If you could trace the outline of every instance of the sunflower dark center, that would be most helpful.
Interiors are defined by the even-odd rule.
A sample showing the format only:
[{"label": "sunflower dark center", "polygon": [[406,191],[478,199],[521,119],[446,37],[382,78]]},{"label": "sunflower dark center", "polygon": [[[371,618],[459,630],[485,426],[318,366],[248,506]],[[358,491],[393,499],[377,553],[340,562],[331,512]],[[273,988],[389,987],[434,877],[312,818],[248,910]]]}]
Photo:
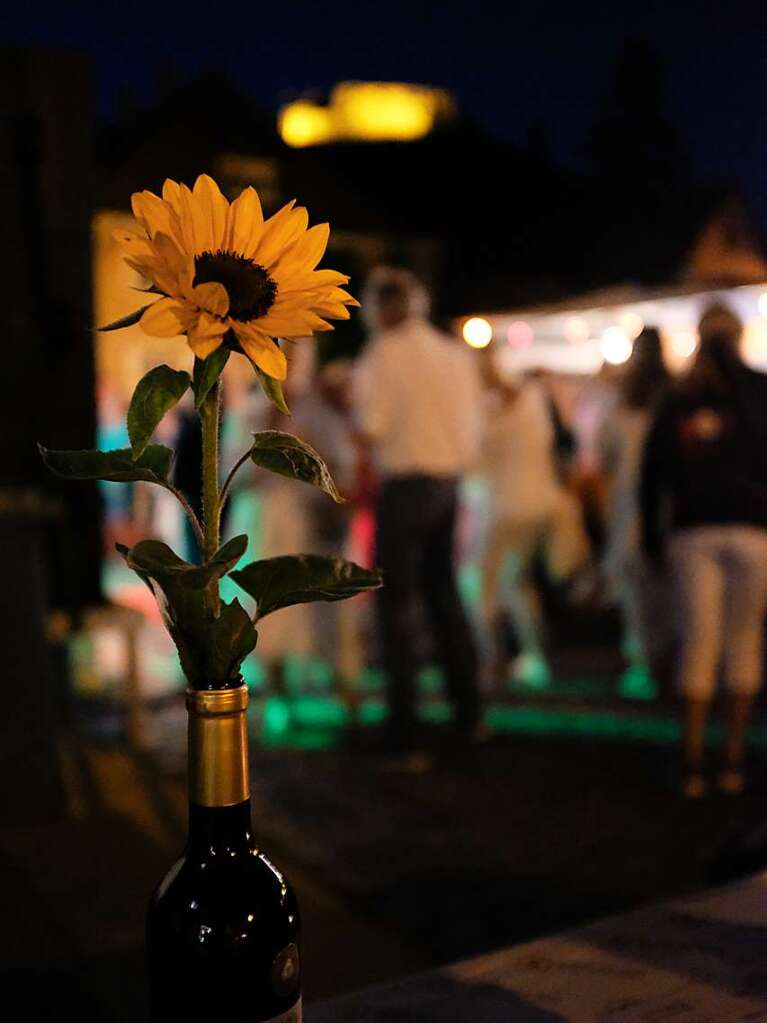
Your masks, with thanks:
[{"label": "sunflower dark center", "polygon": [[224,286],[229,297],[229,315],[234,319],[245,322],[265,315],[274,303],[278,287],[264,268],[239,254],[220,250],[215,252],[206,251],[195,257],[195,268],[194,285],[211,282],[218,282]]}]

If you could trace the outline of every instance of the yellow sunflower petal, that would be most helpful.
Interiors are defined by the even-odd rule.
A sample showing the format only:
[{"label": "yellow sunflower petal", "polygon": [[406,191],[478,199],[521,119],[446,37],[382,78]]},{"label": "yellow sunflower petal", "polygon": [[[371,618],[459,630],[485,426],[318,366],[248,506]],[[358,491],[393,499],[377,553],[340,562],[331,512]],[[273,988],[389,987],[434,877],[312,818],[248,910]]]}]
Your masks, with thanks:
[{"label": "yellow sunflower petal", "polygon": [[279,293],[276,301],[270,310],[270,313],[287,308],[313,309],[319,304],[328,305],[328,304],[360,307],[360,303],[344,289],[338,288],[324,288],[311,291],[307,290]]},{"label": "yellow sunflower petal", "polygon": [[192,326],[196,318],[196,312],[184,303],[172,298],[162,298],[146,309],[139,322],[144,332],[152,336],[167,338],[174,337],[183,333]]},{"label": "yellow sunflower petal", "polygon": [[214,180],[206,174],[201,174],[196,180],[193,192],[193,199],[200,212],[201,216],[208,224],[208,243],[205,247],[213,251],[223,248],[225,231],[227,226],[229,204]]},{"label": "yellow sunflower petal", "polygon": [[181,183],[179,193],[181,208],[180,221],[186,248],[194,256],[206,251],[212,251],[213,245],[213,236],[212,227],[209,219],[205,214],[203,207],[185,184]]},{"label": "yellow sunflower petal", "polygon": [[200,315],[195,325],[188,330],[187,337],[189,346],[198,358],[204,359],[221,345],[224,334],[228,328],[227,324],[203,311]]},{"label": "yellow sunflower petal", "polygon": [[177,216],[171,207],[152,192],[146,191],[134,193],[131,198],[132,209],[135,217],[144,228],[150,239],[160,232],[164,233],[181,242],[180,224]]},{"label": "yellow sunflower petal", "polygon": [[229,297],[225,287],[218,282],[206,282],[193,287],[190,298],[199,308],[219,317],[227,316],[229,309]]},{"label": "yellow sunflower petal", "polygon": [[228,250],[239,253],[250,258],[255,251],[261,236],[264,223],[263,213],[259,197],[255,189],[249,186],[242,191],[229,208],[229,213],[225,246]]},{"label": "yellow sunflower petal", "polygon": [[152,282],[156,289],[164,295],[178,299],[183,297],[178,288],[177,278],[169,274],[163,265],[156,261],[150,264],[130,263],[137,272]]},{"label": "yellow sunflower petal", "polygon": [[278,285],[278,293],[292,293],[296,291],[315,291],[329,287],[348,284],[350,277],[333,270],[321,270],[298,275],[287,273],[278,266],[269,272]]},{"label": "yellow sunflower petal", "polygon": [[283,253],[278,262],[272,269],[272,275],[281,268],[285,268],[286,272],[305,273],[313,270],[322,258],[325,252],[329,238],[330,231],[329,224],[325,223],[316,225],[308,230],[288,249]]},{"label": "yellow sunflower petal", "polygon": [[162,233],[158,233],[153,240],[152,244],[157,256],[161,262],[166,276],[171,282],[171,287],[162,289],[169,294],[181,295],[185,293],[187,284],[191,284],[190,273],[193,274],[193,265],[188,257],[181,250],[172,238]]},{"label": "yellow sunflower petal", "polygon": [[294,312],[270,312],[256,322],[259,329],[272,336],[289,337],[299,337],[306,336],[314,332],[332,329],[333,328],[317,315],[308,310],[304,309]]},{"label": "yellow sunflower petal", "polygon": [[283,352],[268,336],[248,325],[234,322],[233,326],[239,342],[243,349],[250,358],[263,372],[277,380],[284,380],[287,375],[287,361]]},{"label": "yellow sunflower petal", "polygon": [[348,320],[351,314],[345,305],[328,301],[311,304],[312,311],[319,315],[333,319]]},{"label": "yellow sunflower petal", "polygon": [[167,235],[158,234],[151,242],[147,242],[148,254],[125,257],[125,262],[140,274],[153,282],[160,291],[167,295],[178,297],[183,296],[184,272],[185,262],[176,245]]},{"label": "yellow sunflower petal", "polygon": [[161,272],[156,262],[125,257],[125,263],[135,271],[140,276],[145,279],[156,284],[155,277],[156,273]]},{"label": "yellow sunflower petal", "polygon": [[308,214],[304,207],[293,209],[289,204],[266,221],[260,241],[252,258],[260,265],[268,269],[272,264],[276,262],[287,246],[295,242],[305,230],[308,224]]},{"label": "yellow sunflower petal", "polygon": [[183,256],[182,251],[176,241],[169,235],[163,232],[158,232],[152,240],[151,245],[158,255],[166,262],[170,269],[179,270],[183,264]]},{"label": "yellow sunflower petal", "polygon": [[331,297],[333,297],[352,307],[361,307],[361,303],[354,297],[351,294],[340,288],[335,288],[331,293]]},{"label": "yellow sunflower petal", "polygon": [[179,217],[181,212],[180,191],[180,187],[178,183],[171,179],[166,179],[163,185],[162,195],[163,201],[167,203]]},{"label": "yellow sunflower petal", "polygon": [[213,250],[213,237],[210,221],[201,203],[199,203],[193,193],[186,186],[182,185],[180,191],[182,210],[181,218],[184,226],[185,237],[192,240],[192,252],[196,255],[202,252]]},{"label": "yellow sunflower petal", "polygon": [[112,235],[114,239],[128,255],[141,258],[151,257],[152,253],[152,247],[148,239],[126,230],[120,228],[113,230]]},{"label": "yellow sunflower petal", "polygon": [[[341,303],[355,307],[360,307],[360,302],[345,290],[340,288],[332,288],[318,293],[322,300],[325,302]],[[311,301],[308,305],[312,306]]]}]

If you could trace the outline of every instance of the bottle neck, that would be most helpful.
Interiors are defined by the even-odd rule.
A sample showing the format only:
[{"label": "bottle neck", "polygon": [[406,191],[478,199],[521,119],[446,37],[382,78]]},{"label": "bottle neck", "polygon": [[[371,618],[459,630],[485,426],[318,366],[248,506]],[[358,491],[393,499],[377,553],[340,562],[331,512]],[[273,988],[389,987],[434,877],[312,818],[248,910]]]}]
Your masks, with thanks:
[{"label": "bottle neck", "polygon": [[243,685],[237,688],[212,690],[187,690],[189,775],[189,799],[191,804],[200,808],[221,810],[238,807],[250,798],[246,711],[248,698],[247,687]]},{"label": "bottle neck", "polygon": [[215,807],[201,806],[190,800],[187,849],[222,854],[248,851],[254,844],[252,830],[250,798],[236,805]]}]

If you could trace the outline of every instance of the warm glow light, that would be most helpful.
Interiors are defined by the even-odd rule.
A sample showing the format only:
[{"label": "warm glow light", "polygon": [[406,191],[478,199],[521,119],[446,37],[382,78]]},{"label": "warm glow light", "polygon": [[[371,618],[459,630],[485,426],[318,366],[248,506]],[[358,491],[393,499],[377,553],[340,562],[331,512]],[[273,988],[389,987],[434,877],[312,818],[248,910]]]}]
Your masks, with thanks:
[{"label": "warm glow light", "polygon": [[767,292],[764,292],[759,296],[757,304],[760,315],[767,318]]},{"label": "warm glow light", "polygon": [[626,311],[619,316],[619,324],[624,333],[631,339],[635,339],[643,330],[645,325],[641,316],[637,313],[633,311]]},{"label": "warm glow light", "polygon": [[473,348],[480,349],[487,347],[490,343],[492,339],[493,333],[491,325],[488,321],[480,317],[473,317],[466,321],[463,327],[463,337],[467,344]]},{"label": "warm glow light", "polygon": [[532,345],[534,340],[534,332],[531,326],[526,321],[513,321],[509,326],[507,332],[507,340],[509,344],[516,348],[526,348]]},{"label": "warm glow light", "polygon": [[452,103],[447,93],[438,89],[401,83],[361,82],[348,82],[337,85],[331,93],[329,105],[324,106],[305,100],[299,100],[282,107],[278,120],[279,133],[288,145],[299,147],[341,140],[386,141],[410,141],[421,138],[430,133],[439,118],[452,112]]},{"label": "warm glow light", "polygon": [[567,319],[562,330],[567,341],[574,344],[583,342],[587,340],[590,333],[587,321],[581,317],[574,316]]},{"label": "warm glow light", "polygon": [[308,101],[300,100],[281,108],[278,118],[278,129],[284,141],[292,147],[303,147],[331,141],[336,135],[331,111],[326,107]]},{"label": "warm glow light", "polygon": [[631,340],[620,327],[609,327],[603,332],[600,344],[600,350],[605,360],[612,365],[619,365],[625,363],[631,356],[634,347]]},{"label": "warm glow light", "polygon": [[675,355],[681,358],[689,358],[695,353],[697,346],[697,336],[693,331],[685,330],[681,330],[673,332],[671,340],[671,346]]},{"label": "warm glow light", "polygon": [[438,104],[435,90],[394,83],[344,83],[333,91],[332,103],[340,131],[345,137],[374,140],[393,140],[406,141],[421,138],[428,134],[433,126]]}]

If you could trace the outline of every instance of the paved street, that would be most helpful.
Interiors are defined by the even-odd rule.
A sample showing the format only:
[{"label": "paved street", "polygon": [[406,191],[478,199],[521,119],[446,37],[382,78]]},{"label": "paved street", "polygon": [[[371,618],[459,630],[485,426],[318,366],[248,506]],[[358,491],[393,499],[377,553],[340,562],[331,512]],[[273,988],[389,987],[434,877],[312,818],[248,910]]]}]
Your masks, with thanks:
[{"label": "paved street", "polygon": [[[736,800],[717,796],[698,803],[683,802],[672,791],[675,727],[668,714],[649,705],[541,697],[494,706],[487,716],[496,729],[488,744],[455,755],[445,734],[433,728],[434,770],[417,777],[386,771],[370,753],[333,748],[339,734],[318,722],[317,708],[300,707],[293,737],[303,737],[299,750],[275,739],[254,754],[254,816],[267,853],[288,873],[298,890],[305,919],[305,988],[308,1002],[541,935],[657,898],[686,893],[767,861],[767,833],[758,835],[767,807],[767,759],[760,743],[752,760],[753,791]],[[11,807],[0,832],[0,912],[5,924],[0,937],[4,989],[23,990],[29,1018],[44,1019],[71,1006],[92,1022],[143,1020],[145,998],[141,952],[143,913],[148,892],[181,845],[184,830],[183,713],[179,704],[159,711],[149,733],[159,745],[139,755],[117,739],[98,738],[91,720],[72,741],[66,754],[72,817],[15,825]],[[265,720],[254,707],[253,726]]]}]

